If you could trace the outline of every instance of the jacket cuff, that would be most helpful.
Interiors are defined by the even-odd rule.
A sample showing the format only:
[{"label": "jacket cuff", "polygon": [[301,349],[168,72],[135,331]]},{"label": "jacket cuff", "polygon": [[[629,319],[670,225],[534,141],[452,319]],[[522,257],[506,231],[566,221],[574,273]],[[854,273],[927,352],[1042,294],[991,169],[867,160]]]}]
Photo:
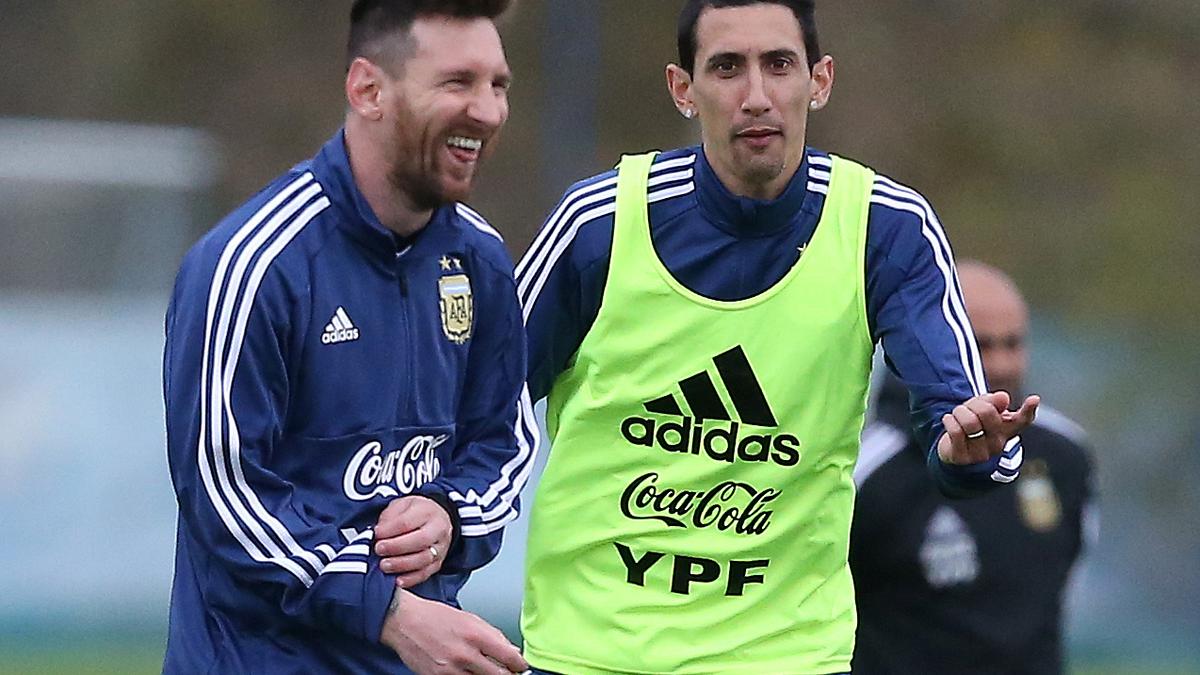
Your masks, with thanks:
[{"label": "jacket cuff", "polygon": [[1003,483],[993,480],[992,476],[999,466],[1000,456],[993,457],[984,462],[965,465],[950,464],[942,461],[937,452],[936,441],[929,451],[927,458],[927,466],[940,492],[950,498],[968,498],[985,494]]},{"label": "jacket cuff", "polygon": [[417,494],[433,501],[445,510],[451,521],[451,539],[447,557],[454,553],[460,541],[461,535],[461,524],[459,512],[455,505],[445,493],[435,486],[428,484],[417,490]]},{"label": "jacket cuff", "polygon": [[381,640],[382,629],[387,617],[387,611],[392,599],[393,593],[396,592],[395,576],[384,573],[379,566],[380,559],[372,553],[368,563],[368,573],[363,587],[364,593],[359,612],[359,625],[354,627],[360,631],[361,639],[377,643]]}]

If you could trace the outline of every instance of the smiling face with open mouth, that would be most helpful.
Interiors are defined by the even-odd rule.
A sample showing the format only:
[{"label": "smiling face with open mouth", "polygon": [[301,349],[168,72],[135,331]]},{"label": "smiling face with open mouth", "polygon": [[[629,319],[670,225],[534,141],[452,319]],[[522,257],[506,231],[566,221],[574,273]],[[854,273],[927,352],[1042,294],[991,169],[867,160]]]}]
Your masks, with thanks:
[{"label": "smiling face with open mouth", "polygon": [[446,203],[468,199],[479,162],[491,153],[508,116],[507,92],[511,77],[499,36],[491,20],[480,19],[421,18],[412,24],[412,52],[405,57],[387,102],[394,120],[388,152],[389,179],[395,188],[404,193],[418,210],[430,209]]}]

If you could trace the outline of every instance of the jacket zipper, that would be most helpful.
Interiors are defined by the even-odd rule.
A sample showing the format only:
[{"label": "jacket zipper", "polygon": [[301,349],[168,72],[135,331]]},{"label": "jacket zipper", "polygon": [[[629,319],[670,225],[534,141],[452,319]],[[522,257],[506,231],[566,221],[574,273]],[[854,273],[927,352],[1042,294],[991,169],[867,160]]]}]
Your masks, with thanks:
[{"label": "jacket zipper", "polygon": [[403,370],[401,391],[399,398],[399,419],[404,420],[411,419],[410,410],[412,393],[415,383],[413,368],[414,361],[413,356],[414,348],[409,308],[408,285],[403,264],[397,259],[397,274],[400,297],[400,319],[403,324],[402,336],[403,340],[401,347],[403,354],[401,361]]}]

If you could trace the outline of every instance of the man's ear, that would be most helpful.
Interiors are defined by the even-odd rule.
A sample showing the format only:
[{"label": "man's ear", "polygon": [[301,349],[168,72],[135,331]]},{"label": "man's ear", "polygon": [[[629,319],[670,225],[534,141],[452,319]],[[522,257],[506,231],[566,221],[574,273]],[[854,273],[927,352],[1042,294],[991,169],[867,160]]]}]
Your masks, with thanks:
[{"label": "man's ear", "polygon": [[677,109],[685,118],[692,119],[697,113],[696,108],[691,96],[692,79],[690,74],[680,66],[670,63],[666,68],[666,77],[668,89]]},{"label": "man's ear", "polygon": [[832,56],[826,55],[813,66],[811,74],[811,87],[812,91],[810,109],[815,111],[823,108],[828,104],[835,79],[835,65]]},{"label": "man's ear", "polygon": [[366,58],[358,57],[351,64],[346,76],[345,93],[350,110],[368,120],[380,120],[383,116],[382,94],[386,76],[383,70]]}]

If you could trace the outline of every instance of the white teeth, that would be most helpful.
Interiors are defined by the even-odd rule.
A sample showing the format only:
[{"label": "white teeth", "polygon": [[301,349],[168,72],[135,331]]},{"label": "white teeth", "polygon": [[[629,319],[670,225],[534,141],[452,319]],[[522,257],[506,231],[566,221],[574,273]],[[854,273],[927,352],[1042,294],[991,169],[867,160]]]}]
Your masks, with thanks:
[{"label": "white teeth", "polygon": [[473,151],[479,151],[484,143],[479,139],[475,139],[459,136],[452,136],[447,139],[447,145]]}]

